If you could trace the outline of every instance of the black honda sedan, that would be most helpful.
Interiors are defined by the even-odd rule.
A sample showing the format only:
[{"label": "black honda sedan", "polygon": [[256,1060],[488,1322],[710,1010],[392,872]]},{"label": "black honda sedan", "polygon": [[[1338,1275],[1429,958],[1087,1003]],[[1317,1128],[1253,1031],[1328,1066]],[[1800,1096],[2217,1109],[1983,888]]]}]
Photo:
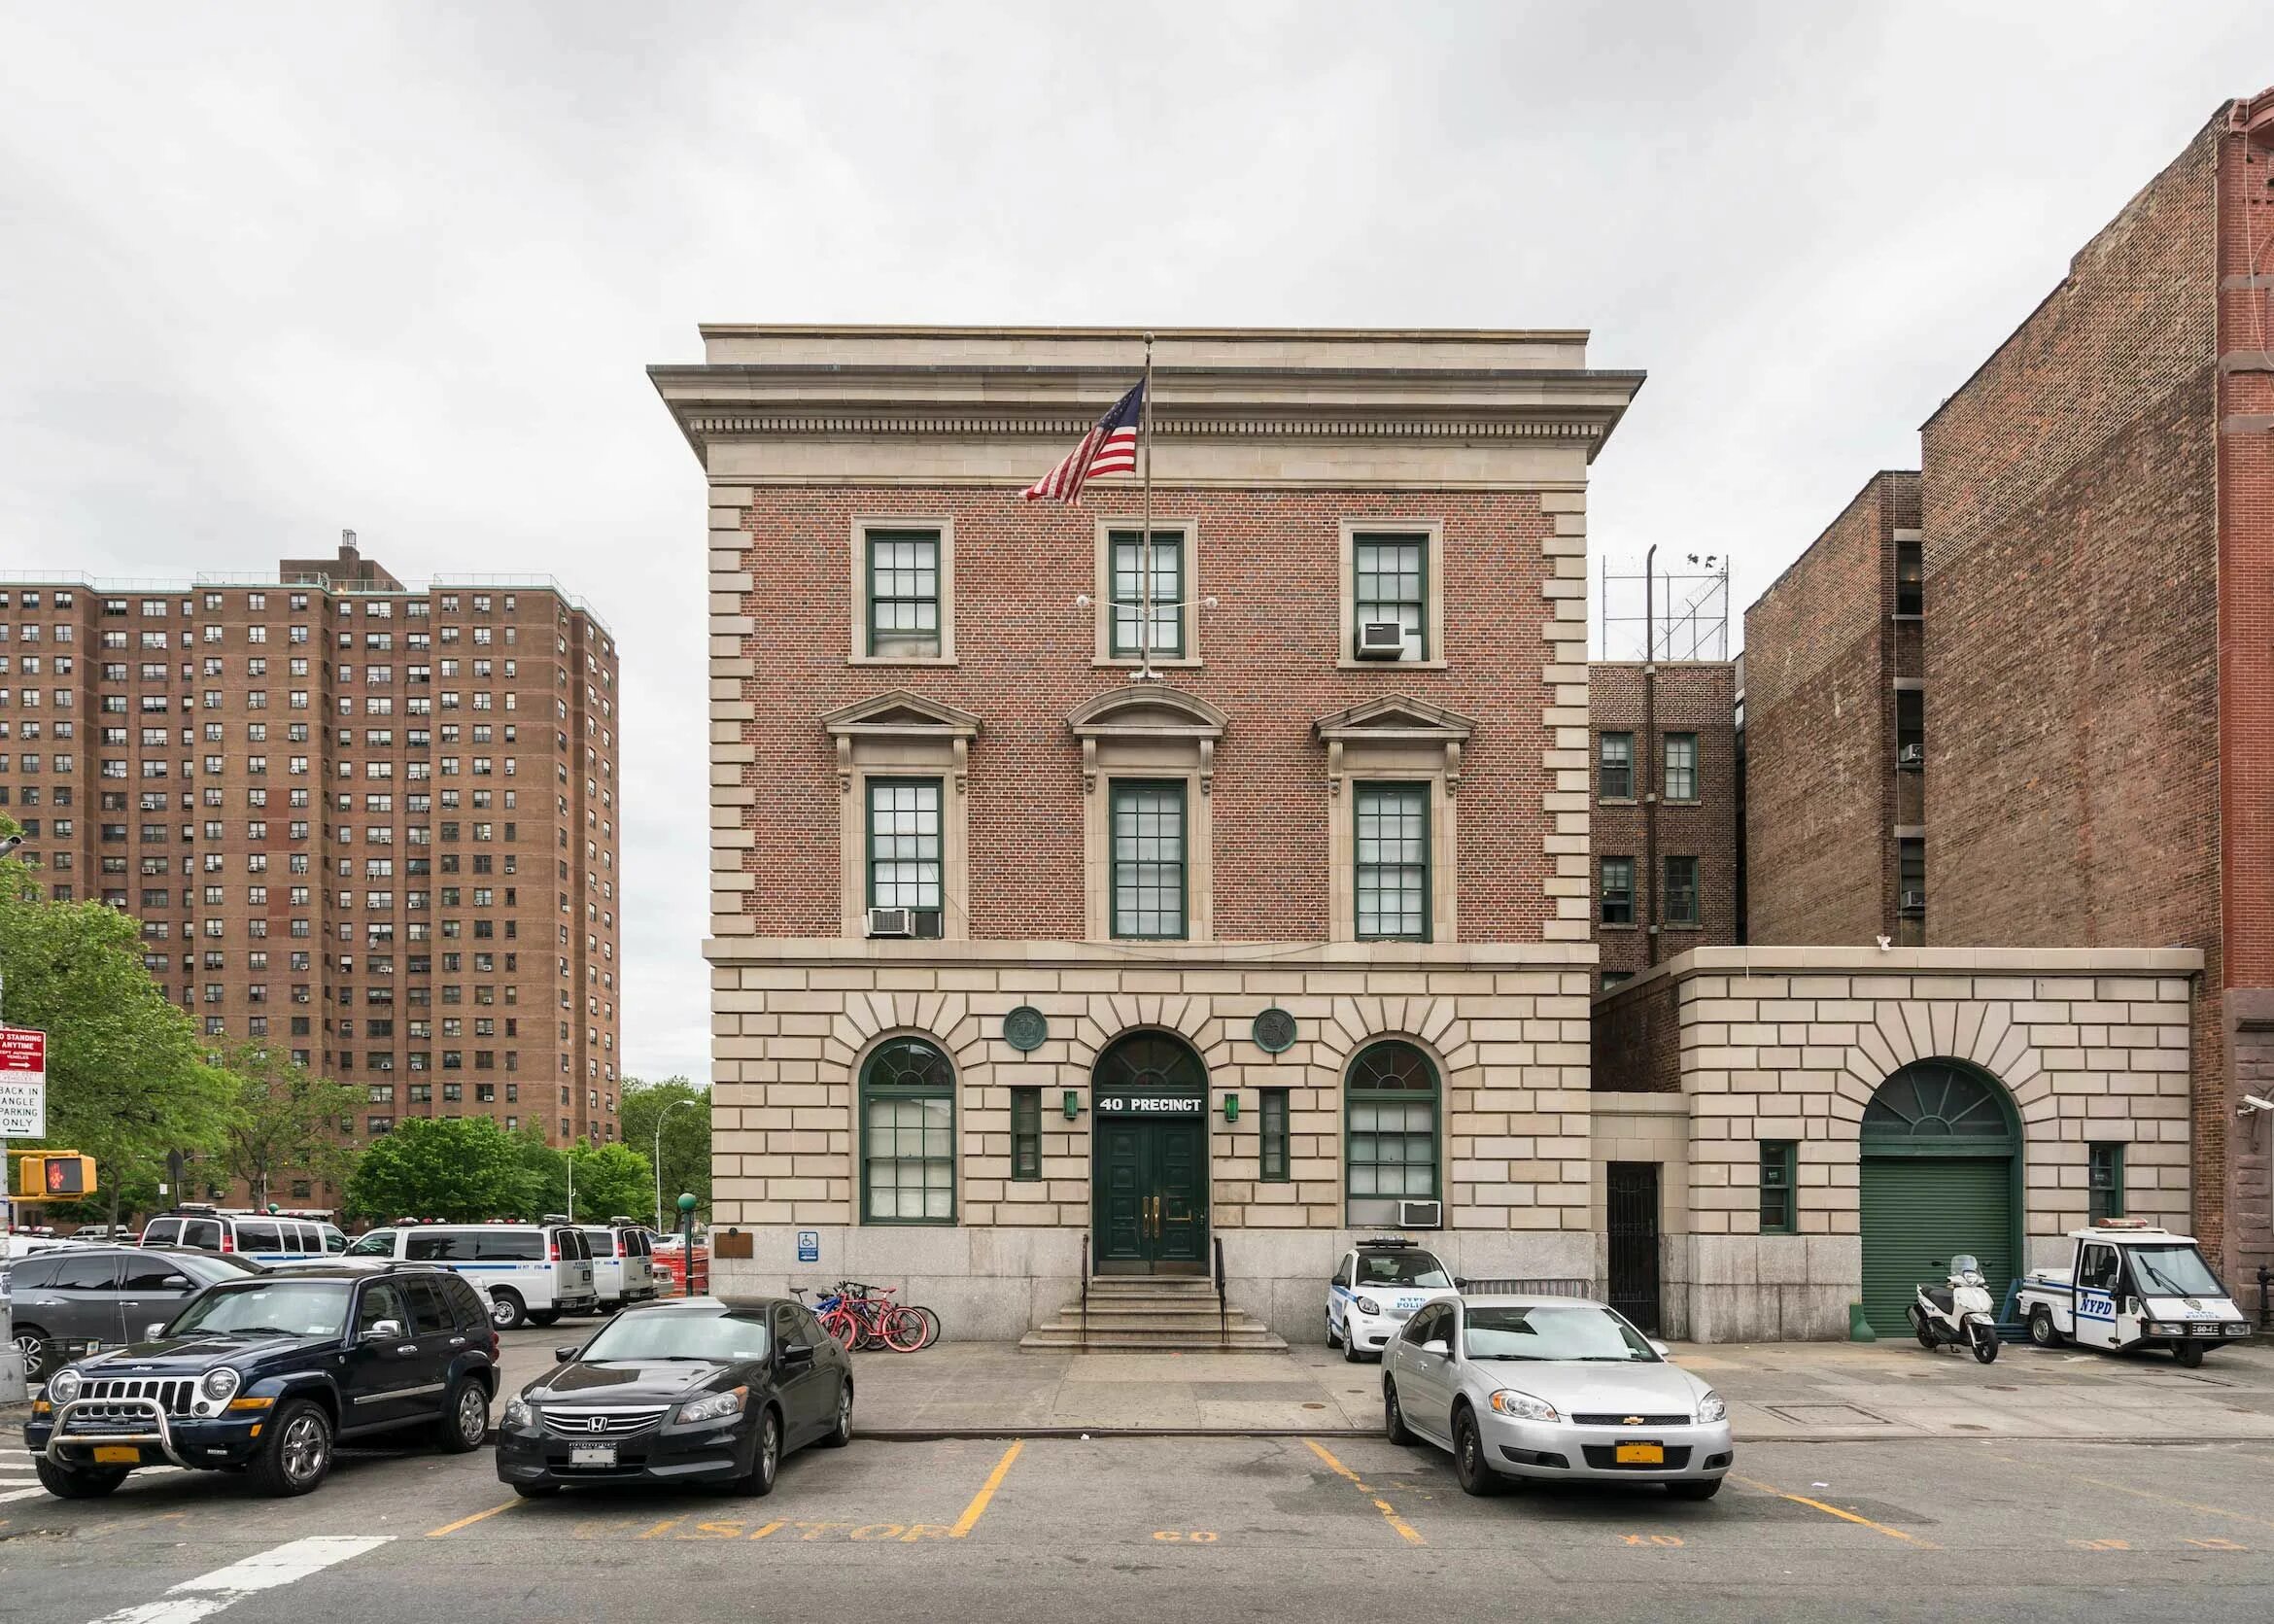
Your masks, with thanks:
[{"label": "black honda sedan", "polygon": [[851,1435],[853,1378],[849,1358],[802,1304],[786,1299],[758,1299],[731,1305],[714,1298],[688,1298],[630,1309],[611,1320],[582,1346],[556,1349],[559,1367],[530,1384],[506,1404],[498,1433],[497,1465],[500,1479],[527,1498],[549,1495],[572,1484],[706,1484],[761,1497],[772,1492],[782,1456],[808,1442],[842,1447]]}]

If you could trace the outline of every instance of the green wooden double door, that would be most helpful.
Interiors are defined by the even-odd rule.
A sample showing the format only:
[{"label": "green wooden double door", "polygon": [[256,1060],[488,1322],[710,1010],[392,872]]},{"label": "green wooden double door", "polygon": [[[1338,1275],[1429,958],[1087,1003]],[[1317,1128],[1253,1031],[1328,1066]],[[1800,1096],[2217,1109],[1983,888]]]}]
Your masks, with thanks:
[{"label": "green wooden double door", "polygon": [[1208,1173],[1205,1119],[1196,1118],[1102,1117],[1095,1123],[1094,1206],[1095,1264],[1099,1273],[1204,1274],[1208,1253]]}]

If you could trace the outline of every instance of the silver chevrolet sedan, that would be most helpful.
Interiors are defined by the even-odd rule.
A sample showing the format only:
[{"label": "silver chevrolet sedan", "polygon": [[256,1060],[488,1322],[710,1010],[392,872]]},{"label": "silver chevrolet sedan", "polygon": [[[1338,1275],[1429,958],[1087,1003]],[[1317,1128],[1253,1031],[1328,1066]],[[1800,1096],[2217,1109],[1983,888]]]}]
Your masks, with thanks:
[{"label": "silver chevrolet sedan", "polygon": [[1715,1496],[1735,1456],[1725,1401],[1708,1385],[1666,1360],[1664,1349],[1612,1310],[1582,1298],[1537,1295],[1439,1298],[1413,1314],[1384,1352],[1385,1429],[1392,1442],[1428,1441],[1452,1451],[1459,1482],[1469,1495],[1492,1494],[1504,1478],[1663,1483],[1677,1498],[1704,1500]]}]

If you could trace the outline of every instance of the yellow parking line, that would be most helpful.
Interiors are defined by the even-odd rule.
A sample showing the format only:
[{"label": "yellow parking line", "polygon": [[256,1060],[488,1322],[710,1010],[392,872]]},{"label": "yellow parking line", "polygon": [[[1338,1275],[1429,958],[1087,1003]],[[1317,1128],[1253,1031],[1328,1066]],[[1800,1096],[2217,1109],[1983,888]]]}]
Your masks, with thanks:
[{"label": "yellow parking line", "polygon": [[1342,1463],[1321,1443],[1314,1439],[1305,1439],[1306,1444],[1330,1469],[1369,1496],[1373,1503],[1395,1532],[1408,1542],[1417,1545],[1427,1545],[1427,1540],[1385,1501],[1373,1495],[1358,1474]]},{"label": "yellow parking line", "polygon": [[993,1496],[1021,1451],[1023,1440],[1015,1440],[1000,1459],[984,1483],[949,1531],[949,1538],[965,1538],[971,1533],[986,1510]]},{"label": "yellow parking line", "polygon": [[2274,1527],[2274,1521],[2251,1514],[2134,1488],[2116,1482],[2088,1476],[2079,1476],[2081,1481],[2146,1499],[2196,1511],[2219,1515],[2266,1527]]},{"label": "yellow parking line", "polygon": [[469,1526],[512,1508],[522,1503],[518,1496],[515,1501],[501,1503],[428,1532],[427,1538],[444,1537]]},{"label": "yellow parking line", "polygon": [[1909,1542],[1922,1549],[1940,1549],[1936,1545],[1906,1532],[1807,1497],[1784,1492],[1765,1483],[1731,1473],[1733,1479],[1775,1497],[1809,1507],[1836,1518],[1873,1530],[1888,1537]]}]

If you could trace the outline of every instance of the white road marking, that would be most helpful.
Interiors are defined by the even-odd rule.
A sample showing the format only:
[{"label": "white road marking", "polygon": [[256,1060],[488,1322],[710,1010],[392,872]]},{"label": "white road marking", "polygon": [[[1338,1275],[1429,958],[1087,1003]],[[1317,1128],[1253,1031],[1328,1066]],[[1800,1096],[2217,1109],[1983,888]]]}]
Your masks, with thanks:
[{"label": "white road marking", "polygon": [[170,1587],[163,1599],[115,1611],[94,1624],[195,1624],[250,1595],[282,1587],[388,1542],[392,1537],[311,1537],[292,1541]]}]

